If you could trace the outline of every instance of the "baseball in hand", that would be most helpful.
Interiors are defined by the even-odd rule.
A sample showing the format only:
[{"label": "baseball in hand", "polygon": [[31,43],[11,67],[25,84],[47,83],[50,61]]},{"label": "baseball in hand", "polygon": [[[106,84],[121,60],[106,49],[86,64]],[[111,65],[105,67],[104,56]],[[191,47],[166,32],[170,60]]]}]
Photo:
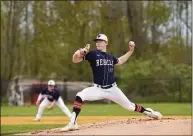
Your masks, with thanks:
[{"label": "baseball in hand", "polygon": [[131,46],[135,46],[135,42],[131,41],[129,41],[129,45]]}]

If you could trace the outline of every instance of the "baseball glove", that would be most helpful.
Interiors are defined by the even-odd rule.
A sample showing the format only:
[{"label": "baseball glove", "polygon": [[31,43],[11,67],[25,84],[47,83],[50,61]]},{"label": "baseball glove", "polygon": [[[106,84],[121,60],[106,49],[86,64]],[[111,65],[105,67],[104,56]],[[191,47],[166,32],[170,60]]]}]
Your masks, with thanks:
[{"label": "baseball glove", "polygon": [[52,107],[54,106],[51,105],[47,106],[47,108],[48,110],[52,110],[54,108]]},{"label": "baseball glove", "polygon": [[84,54],[88,53],[89,50],[91,45],[89,44],[88,44],[83,48],[84,50]]},{"label": "baseball glove", "polygon": [[79,50],[80,52],[80,56],[78,57],[82,58],[88,53],[91,45],[89,44],[87,44],[84,48],[80,48]]}]

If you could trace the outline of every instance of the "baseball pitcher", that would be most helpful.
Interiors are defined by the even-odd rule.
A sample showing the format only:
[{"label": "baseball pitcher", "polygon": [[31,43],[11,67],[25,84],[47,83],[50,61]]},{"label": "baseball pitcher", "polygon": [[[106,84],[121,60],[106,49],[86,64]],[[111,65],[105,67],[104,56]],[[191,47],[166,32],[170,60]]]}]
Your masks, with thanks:
[{"label": "baseball pitcher", "polygon": [[86,88],[80,92],[77,93],[73,106],[72,116],[70,121],[68,125],[61,129],[61,131],[64,131],[75,130],[75,124],[78,116],[81,110],[82,104],[85,101],[93,101],[97,100],[106,99],[113,101],[128,110],[142,113],[152,118],[159,119],[163,118],[162,117],[161,113],[157,111],[155,111],[150,108],[145,108],[138,104],[136,104],[130,101],[123,93],[118,87],[115,81],[114,72],[114,66],[117,65],[121,65],[125,63],[133,53],[134,51],[135,43],[132,41],[129,42],[129,51],[124,55],[118,58],[115,57],[111,55],[106,52],[108,43],[108,39],[106,35],[102,34],[99,34],[96,39],[93,40],[96,42],[96,50],[89,51],[90,45],[88,44],[85,48],[77,50],[74,54],[73,57],[73,61],[74,63],[78,63],[84,60],[86,60],[89,62],[92,69],[94,79],[94,85],[95,86]]}]

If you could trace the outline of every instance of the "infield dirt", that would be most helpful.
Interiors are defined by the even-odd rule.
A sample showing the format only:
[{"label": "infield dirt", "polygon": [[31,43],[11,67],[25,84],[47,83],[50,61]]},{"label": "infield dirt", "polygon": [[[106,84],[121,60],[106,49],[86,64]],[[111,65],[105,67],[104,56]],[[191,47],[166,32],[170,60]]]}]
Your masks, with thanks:
[{"label": "infield dirt", "polygon": [[[191,124],[192,120],[191,116],[167,116],[160,120],[155,120],[142,116],[87,116],[80,116],[78,120],[79,126],[80,126],[79,130],[66,132],[60,132],[60,128],[56,128],[45,130],[40,130],[21,134],[18,135],[74,135],[190,135],[192,134],[191,129]],[[3,125],[7,124],[6,125],[10,124],[11,125],[18,124],[22,125],[27,124],[64,124],[64,126],[68,123],[68,119],[67,117],[59,116],[50,116],[48,117],[42,117],[41,121],[37,122],[33,121],[33,117],[1,117],[1,124]]]}]

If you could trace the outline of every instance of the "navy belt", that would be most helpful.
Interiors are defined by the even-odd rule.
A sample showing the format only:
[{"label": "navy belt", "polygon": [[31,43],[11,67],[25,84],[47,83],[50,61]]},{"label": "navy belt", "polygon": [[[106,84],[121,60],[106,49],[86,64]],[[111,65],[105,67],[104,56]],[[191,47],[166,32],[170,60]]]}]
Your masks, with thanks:
[{"label": "navy belt", "polygon": [[103,86],[97,84],[97,87],[104,89],[108,89],[114,86],[116,84],[114,84]]}]

